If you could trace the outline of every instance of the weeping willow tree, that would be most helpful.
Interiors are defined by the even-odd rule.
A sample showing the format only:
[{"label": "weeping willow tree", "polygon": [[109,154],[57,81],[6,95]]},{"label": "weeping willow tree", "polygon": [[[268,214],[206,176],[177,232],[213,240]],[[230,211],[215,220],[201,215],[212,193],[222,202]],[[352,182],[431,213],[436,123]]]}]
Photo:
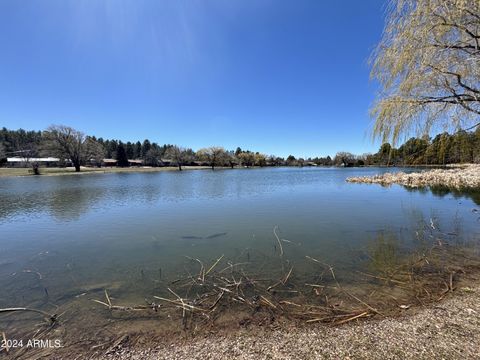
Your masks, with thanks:
[{"label": "weeping willow tree", "polygon": [[388,14],[383,36],[371,59],[372,70],[371,77],[380,83],[380,90],[372,110],[372,115],[375,121],[373,134],[385,141],[398,142],[399,136],[414,133],[419,136],[428,134],[432,129],[443,130],[474,129],[480,123],[480,0],[392,0],[387,9]]}]

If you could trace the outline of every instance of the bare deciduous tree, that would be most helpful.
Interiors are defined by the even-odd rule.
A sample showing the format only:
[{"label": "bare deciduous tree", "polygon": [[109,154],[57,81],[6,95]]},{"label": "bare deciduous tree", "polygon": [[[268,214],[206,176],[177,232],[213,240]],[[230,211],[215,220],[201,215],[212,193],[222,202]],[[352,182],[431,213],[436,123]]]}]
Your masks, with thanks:
[{"label": "bare deciduous tree", "polygon": [[233,151],[231,152],[226,152],[225,155],[225,162],[232,170],[239,162],[239,160]]},{"label": "bare deciduous tree", "polygon": [[216,146],[212,147],[201,149],[197,152],[198,156],[208,162],[213,170],[217,166],[219,166],[224,165],[226,157],[226,152],[224,148],[222,147],[214,147]]},{"label": "bare deciduous tree", "polygon": [[150,166],[154,166],[154,167],[158,166],[161,162],[161,158],[163,154],[163,152],[158,148],[150,148],[146,153],[144,157],[144,164]]},{"label": "bare deciduous tree", "polygon": [[21,158],[24,165],[24,167],[29,167],[31,164],[31,160],[37,153],[37,148],[35,144],[34,143],[26,142],[22,142],[20,145],[20,150],[18,150],[12,153]]},{"label": "bare deciduous tree", "polygon": [[45,135],[47,142],[46,146],[49,150],[53,151],[61,158],[69,158],[76,170],[79,173],[81,164],[85,159],[87,154],[87,138],[84,133],[67,126],[61,125],[53,125],[46,129]]},{"label": "bare deciduous tree", "polygon": [[91,137],[87,137],[85,145],[86,149],[86,158],[93,162],[96,166],[100,167],[103,161],[106,152],[104,146],[93,138]]},{"label": "bare deciduous tree", "polygon": [[352,166],[355,162],[355,155],[351,153],[347,152],[338,152],[335,156],[334,161],[335,165],[339,165],[338,166],[342,165],[346,167],[348,166]]},{"label": "bare deciduous tree", "polygon": [[37,147],[34,143],[25,143],[23,144],[22,145],[22,150],[18,151],[19,156],[22,158],[25,167],[32,167],[33,172],[35,175],[39,175],[39,165],[38,161],[32,161],[32,157],[33,158],[38,154]]},{"label": "bare deciduous tree", "polygon": [[255,165],[258,166],[262,167],[266,166],[267,159],[266,155],[260,153],[256,153],[254,159],[255,157]]},{"label": "bare deciduous tree", "polygon": [[242,150],[242,152],[238,153],[237,157],[242,166],[248,167],[256,165],[255,164],[255,155],[253,152],[247,151],[243,152]]},{"label": "bare deciduous tree", "polygon": [[372,55],[372,78],[377,79],[382,87],[371,113],[375,119],[374,135],[382,137],[383,141],[390,140],[395,144],[400,135],[414,132],[419,135],[428,133],[432,128],[456,129],[469,126],[469,130],[479,125],[480,105],[480,0],[391,0],[385,29],[382,40]]},{"label": "bare deciduous tree", "polygon": [[174,145],[174,146],[169,147],[166,152],[165,155],[170,158],[175,162],[178,167],[179,171],[182,171],[182,165],[183,165],[187,162],[192,160],[192,151],[188,149]]}]

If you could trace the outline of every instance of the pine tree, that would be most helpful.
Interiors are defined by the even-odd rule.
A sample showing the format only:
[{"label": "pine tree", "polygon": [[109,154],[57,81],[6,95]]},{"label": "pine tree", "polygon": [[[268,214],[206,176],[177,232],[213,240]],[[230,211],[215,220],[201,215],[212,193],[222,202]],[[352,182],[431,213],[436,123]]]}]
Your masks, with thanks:
[{"label": "pine tree", "polygon": [[138,141],[135,143],[134,150],[134,159],[138,159],[142,157],[142,145],[140,141]]},{"label": "pine tree", "polygon": [[125,148],[122,142],[120,142],[117,147],[116,151],[116,155],[117,165],[120,167],[128,167],[129,165],[127,156]]},{"label": "pine tree", "polygon": [[146,155],[151,148],[151,144],[149,140],[147,139],[145,139],[142,145],[141,155],[144,160],[146,156]]},{"label": "pine tree", "polygon": [[131,142],[127,142],[126,145],[126,150],[127,158],[130,159],[134,159],[134,146]]}]

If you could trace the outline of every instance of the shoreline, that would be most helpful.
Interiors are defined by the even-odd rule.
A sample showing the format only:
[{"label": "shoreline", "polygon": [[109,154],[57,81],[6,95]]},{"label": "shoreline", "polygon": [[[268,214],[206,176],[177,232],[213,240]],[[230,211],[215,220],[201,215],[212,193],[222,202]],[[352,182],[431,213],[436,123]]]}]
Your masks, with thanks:
[{"label": "shoreline", "polygon": [[477,358],[480,345],[480,303],[478,299],[480,292],[479,280],[476,279],[474,287],[462,286],[451,296],[437,303],[433,303],[420,308],[405,309],[401,315],[379,319],[363,320],[333,327],[322,325],[308,327],[254,328],[226,334],[212,333],[188,339],[175,340],[159,344],[152,340],[150,344],[131,345],[127,344],[119,345],[109,353],[93,358],[100,359],[177,359],[181,358],[198,359],[274,359],[295,358],[310,359],[341,359],[434,359],[443,358],[454,359]]},{"label": "shoreline", "polygon": [[[471,272],[453,286],[452,290],[436,301],[410,306],[395,305],[397,311],[393,314],[380,315],[372,318],[359,318],[342,324],[330,325],[323,323],[308,324],[287,319],[272,318],[264,322],[224,328],[209,327],[197,332],[182,331],[168,334],[160,333],[152,327],[145,328],[141,325],[130,329],[121,325],[109,332],[113,337],[104,342],[98,339],[95,343],[81,336],[78,341],[63,348],[49,348],[33,350],[23,349],[10,353],[17,358],[38,358],[61,359],[66,357],[91,359],[140,360],[169,359],[214,359],[222,360],[226,358],[243,359],[356,359],[466,359],[478,358],[478,349],[480,345],[480,301],[480,272]],[[58,329],[52,328],[46,339],[62,338]]]},{"label": "shoreline", "polygon": [[[432,359],[443,358],[454,359],[475,358],[480,344],[480,301],[480,264],[476,259],[468,262],[462,253],[457,253],[462,262],[451,261],[446,268],[450,274],[442,272],[439,283],[435,282],[439,270],[435,256],[423,261],[429,274],[411,279],[421,291],[405,297],[396,290],[409,287],[402,277],[394,276],[385,284],[386,278],[377,278],[383,285],[378,288],[371,288],[367,293],[378,292],[382,298],[378,302],[363,296],[356,297],[348,285],[337,285],[338,289],[365,306],[355,305],[358,315],[344,319],[342,308],[349,308],[347,298],[330,296],[328,308],[333,310],[332,321],[324,322],[310,321],[308,315],[297,317],[286,308],[278,312],[269,307],[255,308],[248,311],[240,308],[222,318],[218,317],[208,325],[198,316],[199,323],[191,323],[182,329],[181,322],[185,317],[178,312],[178,305],[164,318],[140,317],[132,322],[117,322],[111,327],[99,326],[105,330],[77,338],[62,337],[69,333],[63,325],[46,334],[46,338],[62,338],[66,341],[64,349],[44,349],[37,352],[26,351],[16,355],[20,358],[29,358],[33,356],[61,359],[68,355],[77,358],[100,359],[202,359],[281,359],[290,358],[313,359]],[[111,320],[128,319],[135,306],[126,312],[118,312],[115,316],[109,308]],[[421,268],[413,269],[418,264],[418,260],[409,265],[416,274],[422,273]],[[177,323],[176,328],[166,329],[168,318]],[[111,297],[115,305],[124,303],[121,298]],[[367,316],[363,316],[367,311],[364,306],[374,311]],[[106,301],[110,303],[110,298],[105,289]],[[323,315],[321,310],[314,310],[315,314]],[[184,298],[185,303],[190,304],[188,298]],[[451,247],[441,246],[445,251]],[[285,305],[296,304],[287,301]],[[446,261],[441,252],[442,261]],[[196,304],[198,310],[202,304]]]},{"label": "shoreline", "polygon": [[[34,177],[55,176],[76,175],[99,174],[122,173],[141,173],[150,172],[173,171],[178,171],[178,167],[168,166],[170,167],[135,167],[119,168],[115,167],[99,168],[94,168],[82,167],[80,172],[75,172],[73,168],[40,168],[40,175],[34,175],[30,173],[31,168],[0,168],[0,178],[15,177]],[[211,170],[211,167],[205,166],[183,166],[181,171],[198,170]],[[227,169],[223,167],[219,167],[215,169]]]},{"label": "shoreline", "polygon": [[[75,172],[73,167],[61,168],[56,167],[48,168],[46,167],[40,168],[40,175],[33,175],[30,168],[14,168],[0,167],[0,178],[19,177],[34,177],[75,175],[98,174],[125,173],[140,173],[151,172],[178,171],[178,166],[152,167],[145,166],[143,167],[127,167],[123,168],[117,167],[104,167],[100,168],[86,167],[82,167],[80,172]],[[197,170],[211,170],[211,166],[182,166],[182,171]],[[450,164],[442,167],[442,169],[463,169],[473,164]],[[407,165],[401,167],[410,168],[434,168],[438,169],[440,165]],[[358,167],[348,167],[345,169],[362,168],[395,168],[391,166],[379,165],[369,165]],[[337,166],[319,166],[314,167],[306,166],[304,168],[334,168],[343,169],[343,167]],[[258,166],[242,167],[244,166],[236,166],[232,169],[252,169],[263,168]],[[217,170],[229,170],[233,168],[224,166],[214,168]],[[349,181],[350,177],[347,181],[354,182],[363,182],[374,183],[371,181],[363,180],[361,181],[356,179]],[[291,168],[302,168],[297,166],[274,166],[274,168],[280,168],[284,167]]]},{"label": "shoreline", "polygon": [[395,173],[387,173],[379,175],[350,177],[345,180],[351,183],[356,183],[379,184],[383,186],[388,186],[393,184],[397,184],[413,188],[431,186],[440,186],[458,189],[473,188],[480,188],[480,165],[476,164],[471,164],[460,166],[452,166],[446,169],[433,169],[420,172],[410,173],[399,172]]}]

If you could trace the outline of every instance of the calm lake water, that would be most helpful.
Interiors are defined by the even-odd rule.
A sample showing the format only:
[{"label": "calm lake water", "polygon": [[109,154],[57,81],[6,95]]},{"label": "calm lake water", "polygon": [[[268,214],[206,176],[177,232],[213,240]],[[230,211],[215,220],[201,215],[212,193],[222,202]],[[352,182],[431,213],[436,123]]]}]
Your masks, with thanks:
[{"label": "calm lake water", "polygon": [[[459,241],[477,240],[480,236],[479,208],[480,198],[478,193],[451,193],[444,191],[408,190],[400,186],[382,187],[377,185],[345,183],[346,177],[379,173],[393,169],[360,168],[350,169],[328,168],[267,168],[232,170],[101,174],[74,176],[0,178],[0,307],[27,306],[44,309],[67,305],[82,296],[102,298],[102,288],[108,288],[118,301],[135,302],[166,292],[163,281],[177,278],[188,269],[190,258],[198,258],[209,264],[224,254],[224,262],[259,261],[258,272],[273,271],[266,260],[280,251],[273,230],[276,225],[287,257],[300,268],[306,254],[333,265],[338,269],[353,270],[364,268],[368,252],[382,234],[394,234],[399,249],[408,250],[419,246],[415,233],[419,228],[432,225]],[[13,326],[14,319],[8,316],[8,324],[0,317],[0,326]],[[89,311],[96,311],[96,304],[89,302]]]}]

